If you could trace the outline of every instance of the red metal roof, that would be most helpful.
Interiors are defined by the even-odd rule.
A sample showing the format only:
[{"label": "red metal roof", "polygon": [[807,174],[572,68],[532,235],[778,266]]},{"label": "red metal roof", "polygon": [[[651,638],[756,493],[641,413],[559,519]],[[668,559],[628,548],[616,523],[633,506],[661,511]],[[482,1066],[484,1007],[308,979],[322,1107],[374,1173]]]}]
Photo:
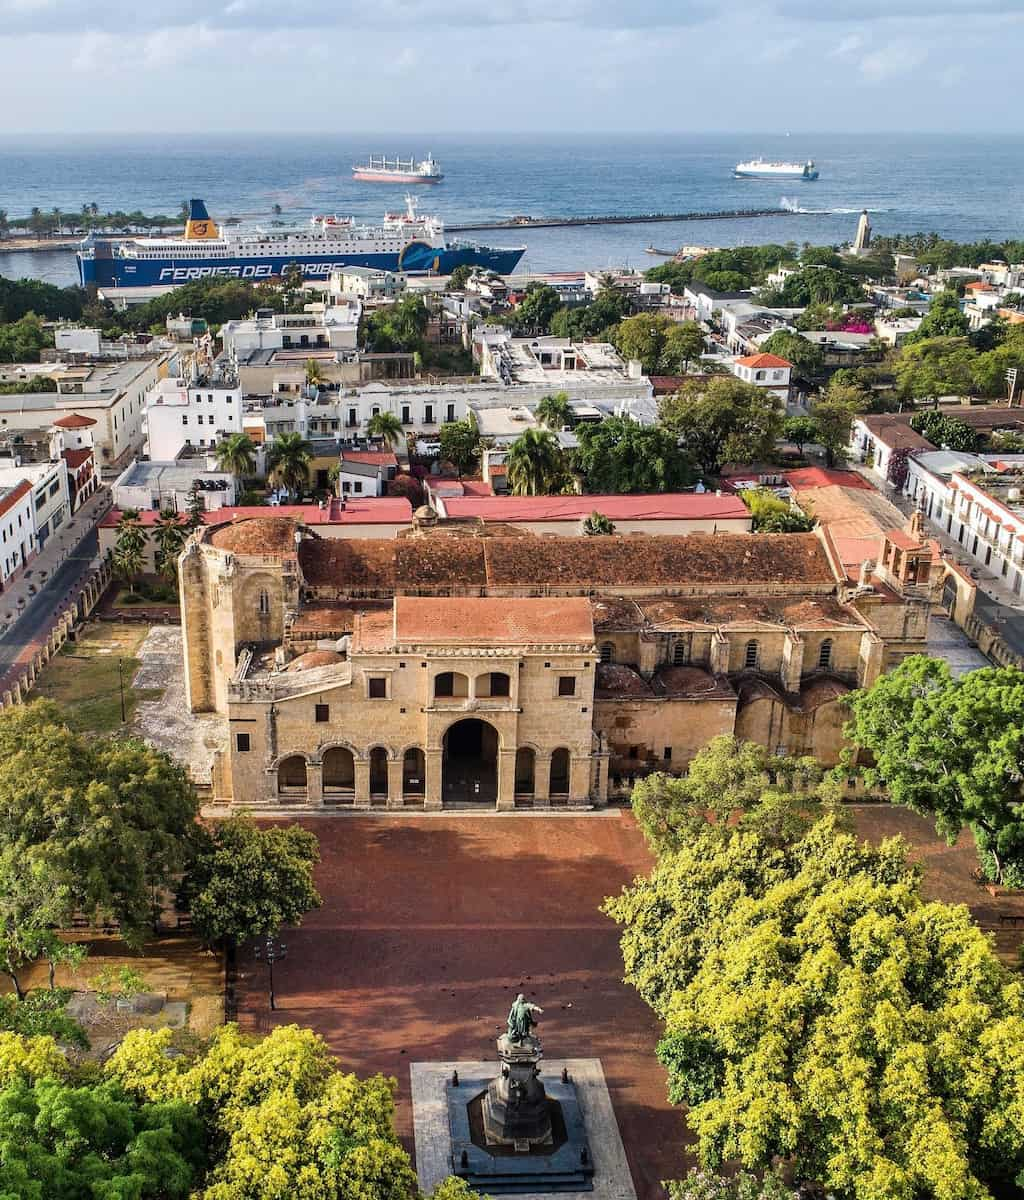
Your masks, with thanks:
[{"label": "red metal roof", "polygon": [[93,457],[93,451],[90,446],[89,448],[78,448],[68,449],[63,452],[63,457],[70,469],[74,470]]},{"label": "red metal roof", "polygon": [[[357,524],[396,524],[411,523],[411,503],[404,497],[346,499],[344,508],[337,499],[322,509],[317,505],[263,506],[228,506],[203,514],[207,525],[220,525],[233,521],[251,518],[292,518],[309,526]],[[153,509],[139,511],[139,522],[145,526],[155,525],[160,513]],[[122,514],[119,509],[111,509],[100,523],[101,528],[116,526]]]},{"label": "red metal roof", "polygon": [[792,368],[792,363],[778,356],[768,353],[761,353],[737,358],[737,363],[743,366],[757,369],[770,368]]},{"label": "red metal roof", "polygon": [[31,491],[33,485],[27,480],[21,480],[13,489],[0,499],[0,517],[16,505],[18,501]]},{"label": "red metal roof", "polygon": [[581,495],[444,498],[444,507],[450,517],[479,517],[486,521],[559,521],[582,520],[596,510],[612,520],[733,520],[750,518],[749,510],[738,497],[707,492],[645,495]]}]

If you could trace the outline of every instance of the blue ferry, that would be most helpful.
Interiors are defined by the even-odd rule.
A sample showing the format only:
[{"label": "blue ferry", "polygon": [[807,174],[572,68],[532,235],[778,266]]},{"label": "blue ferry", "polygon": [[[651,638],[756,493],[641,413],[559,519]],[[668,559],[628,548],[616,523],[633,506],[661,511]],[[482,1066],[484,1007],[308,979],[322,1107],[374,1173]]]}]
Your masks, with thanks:
[{"label": "blue ferry", "polygon": [[358,224],[353,218],[328,215],[313,217],[308,230],[221,231],[209,215],[203,200],[191,199],[183,237],[144,237],[113,239],[91,234],[80,243],[77,257],[82,285],[103,288],[172,287],[215,275],[259,282],[277,278],[296,266],[304,277],[326,279],[332,271],[346,267],[361,266],[408,273],[448,275],[460,265],[478,266],[505,275],[512,273],[525,252],[525,247],[497,248],[445,238],[443,222],[439,218],[417,215],[415,198],[408,196],[406,212],[386,214],[380,225]]}]

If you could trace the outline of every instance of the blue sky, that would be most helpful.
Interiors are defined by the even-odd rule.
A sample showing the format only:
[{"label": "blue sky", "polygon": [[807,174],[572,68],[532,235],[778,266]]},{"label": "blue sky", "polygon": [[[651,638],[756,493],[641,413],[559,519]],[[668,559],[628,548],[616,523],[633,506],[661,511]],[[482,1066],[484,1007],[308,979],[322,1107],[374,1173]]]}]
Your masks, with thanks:
[{"label": "blue sky", "polygon": [[1024,107],[1013,100],[1024,38],[1024,0],[520,0],[240,0],[157,4],[150,0],[0,0],[0,105],[6,132],[373,131],[722,131],[772,130],[1024,132]]}]

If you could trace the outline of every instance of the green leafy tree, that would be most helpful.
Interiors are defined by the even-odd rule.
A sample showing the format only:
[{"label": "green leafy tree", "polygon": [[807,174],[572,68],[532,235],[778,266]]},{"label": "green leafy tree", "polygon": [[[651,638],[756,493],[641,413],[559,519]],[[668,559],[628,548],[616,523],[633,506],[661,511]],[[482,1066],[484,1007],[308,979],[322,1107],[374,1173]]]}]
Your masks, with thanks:
[{"label": "green leafy tree", "polygon": [[464,290],[474,270],[474,266],[467,264],[461,264],[452,271],[448,279],[446,286],[446,290],[451,291],[460,291]]},{"label": "green leafy tree", "polygon": [[[197,797],[184,769],[162,752],[138,740],[77,735],[64,724],[57,706],[45,700],[0,712],[0,812],[0,863],[29,875],[45,880],[58,910],[49,919],[45,906],[26,905],[28,932],[34,937],[43,927],[61,924],[68,910],[118,922],[124,939],[134,945],[151,930],[154,892],[176,880],[185,865],[198,807]],[[20,919],[7,916],[9,927]]]},{"label": "green leafy tree", "polygon": [[838,1197],[940,1197],[969,1200],[1008,1194],[1024,1164],[1024,1131],[1018,1113],[1024,1058],[1015,1048],[1024,1010],[1022,993],[965,907],[926,902],[902,843],[860,844],[825,818],[792,845],[780,846],[740,829],[723,842],[700,839],[660,858],[650,878],[638,881],[605,907],[622,926],[626,977],[666,1022],[658,1054],[669,1073],[670,1099],[685,1106],[703,1167],[716,1170],[727,1160],[756,1171],[784,1158],[797,1179],[812,1181]]},{"label": "green leafy tree", "polygon": [[1014,368],[1017,372],[1018,383],[1016,393],[1019,398],[1024,374],[1024,328],[1015,325],[1001,343],[979,354],[972,366],[974,385],[979,394],[993,398],[1007,398],[1008,394],[1007,372]]},{"label": "green leafy tree", "polygon": [[471,472],[476,466],[479,456],[479,433],[475,422],[469,419],[443,423],[439,431],[440,457],[455,466],[460,476]]},{"label": "green leafy tree", "polygon": [[697,321],[685,321],[677,324],[673,324],[666,334],[660,360],[658,364],[659,369],[668,374],[686,373],[691,363],[699,360],[705,349],[705,333]]},{"label": "green leafy tree", "polygon": [[853,421],[857,411],[856,402],[846,397],[837,389],[832,389],[816,401],[811,412],[816,430],[815,441],[824,446],[827,466],[831,468],[844,461],[849,449]]},{"label": "green leafy tree", "polygon": [[247,818],[238,817],[222,822],[200,837],[180,894],[198,934],[208,944],[236,944],[254,937],[276,934],[283,926],[297,926],[305,914],[322,903],[313,881],[313,868],[319,860],[319,844],[315,835],[299,826],[260,828]]},{"label": "green leafy tree", "polygon": [[185,1200],[202,1174],[205,1155],[200,1120],[189,1105],[179,1102],[140,1104],[131,1100],[113,1083],[74,1087],[53,1079],[10,1085],[0,1093],[0,1195],[28,1200],[81,1200],[86,1197],[132,1200]]},{"label": "green leafy tree", "polygon": [[561,306],[557,291],[549,285],[538,282],[532,282],[527,285],[522,299],[512,313],[512,324],[516,332],[529,335],[544,334],[549,332],[552,319]]},{"label": "green leafy tree", "polygon": [[300,433],[291,432],[278,435],[270,445],[266,454],[266,464],[268,480],[284,488],[291,493],[300,494],[308,486],[312,449],[310,443],[304,439]]},{"label": "green leafy tree", "polygon": [[670,329],[673,323],[667,317],[657,314],[641,313],[622,320],[614,332],[612,339],[616,348],[625,360],[639,360],[645,373],[656,373],[664,355]]},{"label": "green leafy tree", "polygon": [[597,424],[583,424],[578,428],[579,448],[576,454],[576,465],[585,477],[587,491],[594,493],[640,493],[676,491],[692,482],[691,460],[678,446],[673,434],[655,426],[642,426],[629,418],[611,417]]},{"label": "green leafy tree", "polygon": [[793,366],[794,374],[807,381],[812,381],[820,376],[824,365],[824,357],[821,347],[798,334],[779,329],[763,342],[760,347],[761,352],[776,355],[789,361]]},{"label": "green leafy tree", "polygon": [[430,313],[422,297],[410,295],[402,298],[394,304],[375,309],[363,317],[363,340],[374,352],[389,353],[401,352],[412,353],[423,350],[425,335],[430,318]]},{"label": "green leafy tree", "polygon": [[766,839],[783,844],[796,840],[827,810],[835,812],[839,789],[814,759],[776,756],[763,746],[723,734],[710,740],[690,763],[687,774],[681,777],[655,773],[637,782],[632,792],[632,807],[635,818],[655,855],[681,849],[696,837],[727,839],[735,827],[753,830]]},{"label": "green leafy tree", "polygon": [[6,325],[0,325],[0,362],[40,362],[41,351],[52,344],[52,337],[43,327],[41,320],[32,312]]},{"label": "green leafy tree", "polygon": [[538,403],[535,410],[535,417],[550,430],[559,430],[573,424],[573,415],[568,396],[566,392],[558,392],[543,397]]},{"label": "green leafy tree", "polygon": [[370,436],[382,439],[394,448],[398,447],[403,442],[405,435],[402,424],[397,415],[391,412],[383,410],[372,415],[367,422],[367,431]]},{"label": "green leafy tree", "polygon": [[615,534],[615,527],[612,521],[605,515],[595,510],[583,521],[583,532],[585,536],[609,536]]},{"label": "green leafy tree", "polygon": [[804,512],[791,506],[788,502],[776,496],[770,489],[745,489],[741,494],[741,498],[752,514],[754,531],[765,533],[801,533],[811,531],[814,526],[814,520]]},{"label": "green leafy tree", "polygon": [[114,569],[119,577],[129,585],[130,591],[134,592],[135,580],[142,571],[144,564],[144,552],[148,537],[148,533],[142,525],[135,510],[124,510],[117,526],[112,558]]},{"label": "green leafy tree", "polygon": [[53,930],[67,923],[73,914],[74,904],[72,887],[60,868],[52,869],[46,857],[16,843],[0,844],[0,969],[12,981],[18,1001],[25,995],[20,979],[21,970],[39,958],[54,936]]},{"label": "green leafy tree", "polygon": [[785,418],[782,427],[782,435],[797,446],[799,452],[803,454],[805,444],[816,442],[818,428],[812,417],[800,415]]},{"label": "green leafy tree", "polygon": [[721,376],[708,381],[690,380],[673,396],[661,398],[659,413],[662,425],[682,440],[688,451],[706,474],[716,474],[726,461],[751,462],[771,456],[782,427],[783,417],[776,398],[765,390],[730,376]]},{"label": "green leafy tree", "polygon": [[742,1171],[727,1177],[693,1167],[684,1179],[667,1182],[669,1200],[800,1200],[799,1193],[787,1186],[779,1169],[774,1168],[767,1171],[761,1176]]},{"label": "green leafy tree", "polygon": [[153,536],[155,544],[155,560],[158,572],[168,580],[174,582],[177,578],[177,563],[188,534],[188,527],[182,520],[180,514],[173,510],[167,509],[161,511],[153,529]]},{"label": "green leafy tree", "polygon": [[901,400],[929,399],[933,400],[943,395],[967,396],[971,394],[974,380],[974,371],[977,355],[966,338],[930,338],[904,346],[895,365],[896,393]]},{"label": "green leafy tree", "polygon": [[865,295],[863,284],[846,270],[840,270],[825,266],[806,266],[787,277],[781,287],[773,293],[760,292],[761,302],[774,307],[805,308],[810,305],[818,304],[831,306],[840,303],[864,303]]},{"label": "green leafy tree", "polygon": [[249,436],[243,433],[234,433],[221,440],[214,449],[214,458],[219,469],[230,473],[237,479],[252,477],[255,471],[256,448]]},{"label": "green leafy tree", "polygon": [[629,300],[625,293],[613,288],[602,288],[591,303],[561,307],[550,321],[550,333],[555,336],[579,340],[611,340],[618,324],[629,313]]},{"label": "green leafy tree", "polygon": [[51,989],[33,990],[22,998],[14,996],[0,996],[0,1030],[16,1033],[24,1037],[49,1037],[60,1043],[84,1051],[90,1049],[90,1042],[84,1029],[67,1011],[67,1005],[72,994],[69,989]]},{"label": "green leafy tree", "polygon": [[507,460],[509,486],[514,495],[546,495],[559,489],[565,476],[565,467],[561,450],[555,436],[549,430],[532,428],[524,431],[509,448]]},{"label": "green leafy tree", "polygon": [[952,450],[971,451],[978,449],[981,440],[979,434],[970,426],[955,417],[937,410],[929,410],[913,414],[910,420],[911,428],[920,433],[936,446],[945,446]]},{"label": "green leafy tree", "polygon": [[969,322],[962,310],[960,298],[955,291],[945,290],[936,294],[931,301],[928,312],[917,329],[905,337],[903,344],[907,345],[933,338],[957,338],[966,336],[970,329]]},{"label": "green leafy tree", "polygon": [[868,786],[884,785],[892,801],[934,818],[937,832],[952,844],[966,826],[974,833],[983,870],[990,879],[1020,887],[1024,880],[1024,673],[1013,667],[979,669],[954,679],[944,660],[911,655],[867,690],[854,693],[850,701],[852,719],[847,732],[853,744],[871,752],[874,765],[862,769]]}]

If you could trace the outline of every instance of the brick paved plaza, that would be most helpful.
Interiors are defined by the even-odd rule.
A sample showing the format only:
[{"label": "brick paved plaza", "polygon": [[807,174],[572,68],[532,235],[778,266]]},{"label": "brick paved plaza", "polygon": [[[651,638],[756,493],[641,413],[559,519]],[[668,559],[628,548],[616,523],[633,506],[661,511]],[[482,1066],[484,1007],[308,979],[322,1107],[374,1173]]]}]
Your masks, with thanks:
[{"label": "brick paved plaza", "polygon": [[[392,1074],[399,1080],[398,1130],[411,1150],[410,1061],[494,1058],[494,1038],[503,1024],[511,997],[521,987],[546,1009],[540,1029],[548,1056],[601,1058],[640,1200],[663,1196],[658,1182],[683,1171],[683,1119],[666,1101],[664,1073],[654,1057],[658,1023],[631,989],[622,984],[616,928],[597,911],[602,899],[651,866],[643,841],[628,811],[599,814],[545,816],[460,814],[309,819],[303,822],[320,836],[323,861],[317,875],[325,906],[287,936],[288,958],[276,968],[280,1022],[309,1025],[325,1036],[347,1069]],[[934,837],[929,823],[911,813],[882,806],[862,806],[853,813],[858,831],[871,839],[902,832],[926,866],[926,892],[937,899],[968,903],[983,926],[993,930],[1008,958],[1021,937],[1014,927],[1001,928],[998,914],[1022,910],[1020,897],[993,899],[970,877],[976,863],[970,837],[950,849]],[[240,962],[239,1020],[260,1032],[269,1028],[265,967]]]}]

